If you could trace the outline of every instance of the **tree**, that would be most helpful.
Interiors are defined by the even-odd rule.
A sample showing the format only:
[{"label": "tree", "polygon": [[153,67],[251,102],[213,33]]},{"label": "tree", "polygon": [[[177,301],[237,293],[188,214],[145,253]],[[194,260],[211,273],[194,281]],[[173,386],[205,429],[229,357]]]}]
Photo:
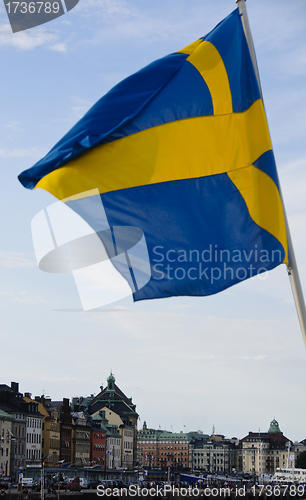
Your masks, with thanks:
[{"label": "tree", "polygon": [[299,455],[296,460],[295,465],[296,468],[301,468],[306,469],[306,450],[299,454]]}]

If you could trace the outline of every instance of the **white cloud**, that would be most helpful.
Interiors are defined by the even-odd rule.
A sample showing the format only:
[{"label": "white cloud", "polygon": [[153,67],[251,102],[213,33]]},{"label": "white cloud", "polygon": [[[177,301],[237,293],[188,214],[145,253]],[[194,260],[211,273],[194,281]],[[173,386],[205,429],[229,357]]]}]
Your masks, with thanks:
[{"label": "white cloud", "polygon": [[28,305],[47,304],[48,302],[38,295],[36,294],[30,293],[27,291],[21,291],[14,295],[11,300],[12,302],[22,304]]},{"label": "white cloud", "polygon": [[0,252],[0,267],[5,268],[22,268],[35,267],[37,266],[36,261],[30,259],[28,255],[26,255],[14,252]]},{"label": "white cloud", "polygon": [[67,47],[65,43],[59,42],[55,44],[50,46],[50,49],[54,51],[61,52],[65,52],[67,51]]},{"label": "white cloud", "polygon": [[38,295],[34,293],[32,293],[28,291],[10,292],[2,291],[1,293],[0,291],[0,296],[8,298],[11,303],[23,304],[28,305],[47,304],[48,302]]},{"label": "white cloud", "polygon": [[72,96],[71,100],[75,103],[74,104],[71,109],[71,115],[72,113],[71,119],[76,120],[78,120],[84,116],[84,115],[90,108],[94,103],[90,101],[80,98],[76,96]]},{"label": "white cloud", "polygon": [[56,122],[67,122],[73,124],[73,125],[84,116],[87,111],[93,106],[94,102],[89,101],[78,97],[76,96],[71,96],[72,105],[68,108],[64,118],[58,118],[53,121]]},{"label": "white cloud", "polygon": [[5,125],[5,127],[12,131],[17,132],[23,132],[24,130],[20,121],[11,121]]},{"label": "white cloud", "polygon": [[12,33],[10,26],[7,24],[2,24],[0,27],[0,47],[12,47],[16,49],[25,51],[32,50],[43,45],[48,49],[55,51],[62,52],[66,52],[66,45],[63,43],[58,41],[59,36],[58,33],[39,28],[33,29],[29,31],[24,31],[16,33]]},{"label": "white cloud", "polygon": [[132,10],[124,0],[83,0],[81,4],[80,4],[75,8],[82,12],[82,14],[86,13],[91,16],[95,16],[99,13],[106,17],[130,16],[132,14]]},{"label": "white cloud", "polygon": [[5,158],[17,157],[21,158],[28,157],[39,157],[39,158],[43,156],[48,152],[47,148],[39,148],[33,147],[28,149],[22,148],[13,150],[3,149],[0,148],[0,157],[7,157]]}]

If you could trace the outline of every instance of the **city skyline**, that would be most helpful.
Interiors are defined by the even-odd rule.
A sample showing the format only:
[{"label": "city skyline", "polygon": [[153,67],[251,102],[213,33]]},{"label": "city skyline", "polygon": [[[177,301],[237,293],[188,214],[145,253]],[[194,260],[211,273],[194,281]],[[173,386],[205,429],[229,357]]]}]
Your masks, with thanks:
[{"label": "city skyline", "polygon": [[[213,423],[211,429],[203,429],[200,424],[198,427],[190,428],[185,424],[180,428],[176,428],[171,424],[163,428],[161,424],[151,424],[150,416],[146,417],[140,414],[137,406],[137,402],[132,395],[131,398],[135,404],[139,415],[137,426],[138,430],[143,430],[144,426],[148,429],[164,431],[172,433],[180,433],[199,432],[209,436],[220,435],[224,436],[227,440],[232,438],[241,439],[250,432],[267,433],[272,421],[275,420],[275,416],[268,422],[266,426],[251,429],[241,434],[236,434],[232,433],[228,434],[224,434],[221,429],[217,430]],[[73,396],[67,394],[60,398],[55,395],[43,394],[35,394],[30,391],[22,391],[21,389],[22,381],[18,381],[20,393],[29,399],[35,400],[35,398],[44,398],[48,401],[61,401],[66,398],[71,402],[80,398],[85,400],[93,398],[94,399],[100,393],[76,394]],[[300,442],[306,438],[302,437],[299,439],[294,439],[289,436],[287,436],[292,442]],[[284,435],[288,435],[283,431],[281,422],[279,422],[280,428]],[[100,386],[100,390],[107,387],[107,383]],[[119,381],[120,387],[124,389]],[[109,375],[113,375],[112,370]],[[6,383],[6,385],[10,385],[10,383]],[[10,382],[14,384],[17,382]],[[159,421],[163,420],[161,417]]]}]

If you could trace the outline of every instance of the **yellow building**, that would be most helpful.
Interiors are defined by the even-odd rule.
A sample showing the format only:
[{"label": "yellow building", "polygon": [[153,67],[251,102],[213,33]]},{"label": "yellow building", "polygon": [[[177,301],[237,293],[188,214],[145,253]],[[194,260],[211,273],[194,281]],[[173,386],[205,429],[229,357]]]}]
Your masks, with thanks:
[{"label": "yellow building", "polygon": [[46,457],[44,461],[45,466],[52,466],[60,461],[60,429],[59,412],[56,407],[48,406],[51,404],[51,400],[46,399],[42,396],[41,398],[36,397],[35,400],[25,397],[25,401],[32,401],[38,404],[38,411],[43,415],[42,426],[42,458]]},{"label": "yellow building", "polygon": [[[120,462],[121,462],[120,466],[125,469],[133,469],[133,451],[134,433],[135,431],[133,426],[129,426],[125,425],[120,416],[116,413],[105,406],[101,410],[105,412],[105,417],[108,421],[110,425],[117,426],[121,439]],[[96,412],[93,417],[100,412]]]},{"label": "yellow building", "polygon": [[272,420],[268,432],[256,432],[258,433],[249,432],[248,436],[244,437],[240,442],[238,453],[237,469],[241,471],[259,474],[274,474],[277,468],[287,467],[288,444],[291,441],[283,435],[276,420]]}]

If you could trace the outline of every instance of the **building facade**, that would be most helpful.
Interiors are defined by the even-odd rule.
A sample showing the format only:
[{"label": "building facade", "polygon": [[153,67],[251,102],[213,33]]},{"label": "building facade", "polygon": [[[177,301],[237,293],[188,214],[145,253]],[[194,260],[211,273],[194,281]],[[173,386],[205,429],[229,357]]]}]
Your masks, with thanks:
[{"label": "building facade", "polygon": [[138,432],[138,461],[140,467],[163,468],[171,467],[178,471],[190,469],[190,443],[195,439],[202,440],[207,440],[209,436],[200,432],[186,433],[175,433],[163,430],[148,429],[146,422],[144,422],[143,429]]},{"label": "building facade", "polygon": [[[136,411],[136,405],[133,404],[132,399],[127,397],[119,388],[115,383],[115,376],[111,373],[107,380],[107,387],[103,389],[101,385],[101,392],[96,396],[91,399],[88,403],[88,414],[93,415],[105,408],[113,412],[120,417],[123,426],[119,432],[120,438],[114,436],[110,439],[119,440],[120,442],[120,447],[122,447],[122,454],[120,448],[120,463],[121,461],[121,456],[124,457],[122,461],[127,468],[134,468],[136,465],[137,447],[137,427],[138,415]],[[114,465],[114,464],[118,462],[118,458],[112,462],[110,459],[110,449],[108,449],[107,460]],[[118,444],[111,445],[109,441],[109,446],[118,446]]]},{"label": "building facade", "polygon": [[106,407],[105,406],[102,410],[109,424],[113,426],[113,428],[117,428],[121,437],[120,444],[121,444],[120,457],[121,467],[124,469],[132,469],[134,461],[133,449],[134,445],[134,427],[124,424],[120,416]]},{"label": "building facade", "polygon": [[40,466],[42,457],[42,426],[43,416],[38,410],[38,403],[31,399],[31,394],[26,393],[24,398],[26,405],[27,412],[26,427],[26,451],[25,464],[33,466]]},{"label": "building facade", "polygon": [[0,409],[0,476],[10,477],[11,448],[12,430],[12,425],[13,417],[7,413]]},{"label": "building facade", "polygon": [[190,454],[192,457],[192,466],[191,468],[193,471],[198,470],[212,473],[219,472],[231,473],[236,467],[236,452],[239,441],[235,438],[229,439],[225,439],[224,436],[220,436],[212,435],[208,441],[204,442],[203,440],[199,441],[197,440],[190,443]]},{"label": "building facade", "polygon": [[275,419],[271,421],[269,429],[266,433],[259,432],[257,433],[251,432],[240,441],[237,459],[237,470],[247,472],[258,474],[274,474],[277,468],[286,467],[287,465],[288,453],[288,448],[291,444],[290,440],[284,436],[279,427],[278,423]]},{"label": "building facade", "polygon": [[53,466],[59,462],[60,458],[60,425],[58,408],[51,405],[51,399],[43,397],[36,396],[34,401],[26,397],[25,399],[37,404],[39,413],[42,415],[42,444],[41,442],[42,449],[41,454],[42,454],[41,458],[45,458],[44,463],[45,467]]},{"label": "building facade", "polygon": [[103,468],[105,468],[106,464],[105,460],[106,456],[106,431],[99,426],[94,427],[91,432],[90,445],[90,463],[93,465],[98,465]]},{"label": "building facade", "polygon": [[105,410],[100,410],[92,415],[92,419],[95,424],[99,426],[101,430],[105,431],[106,437],[105,460],[105,467],[108,469],[112,469],[121,468],[121,451],[122,447],[121,445],[122,437],[116,424],[111,424],[106,417]]},{"label": "building facade", "polygon": [[78,465],[89,465],[90,459],[90,436],[91,430],[87,423],[86,417],[83,411],[79,412],[72,412],[73,425],[72,430],[72,460],[73,464]]},{"label": "building facade", "polygon": [[13,417],[12,424],[12,433],[10,443],[11,447],[10,460],[10,475],[12,479],[17,479],[18,476],[17,471],[21,472],[25,470],[26,436],[26,422],[27,412],[26,405],[23,399],[23,395],[19,391],[19,384],[16,382],[12,382],[10,387],[4,384],[0,384],[0,409],[11,415]]},{"label": "building facade", "polygon": [[64,398],[61,405],[60,410],[60,460],[64,463],[72,463],[72,435],[73,421],[71,413],[71,407],[70,409],[69,399]]}]

